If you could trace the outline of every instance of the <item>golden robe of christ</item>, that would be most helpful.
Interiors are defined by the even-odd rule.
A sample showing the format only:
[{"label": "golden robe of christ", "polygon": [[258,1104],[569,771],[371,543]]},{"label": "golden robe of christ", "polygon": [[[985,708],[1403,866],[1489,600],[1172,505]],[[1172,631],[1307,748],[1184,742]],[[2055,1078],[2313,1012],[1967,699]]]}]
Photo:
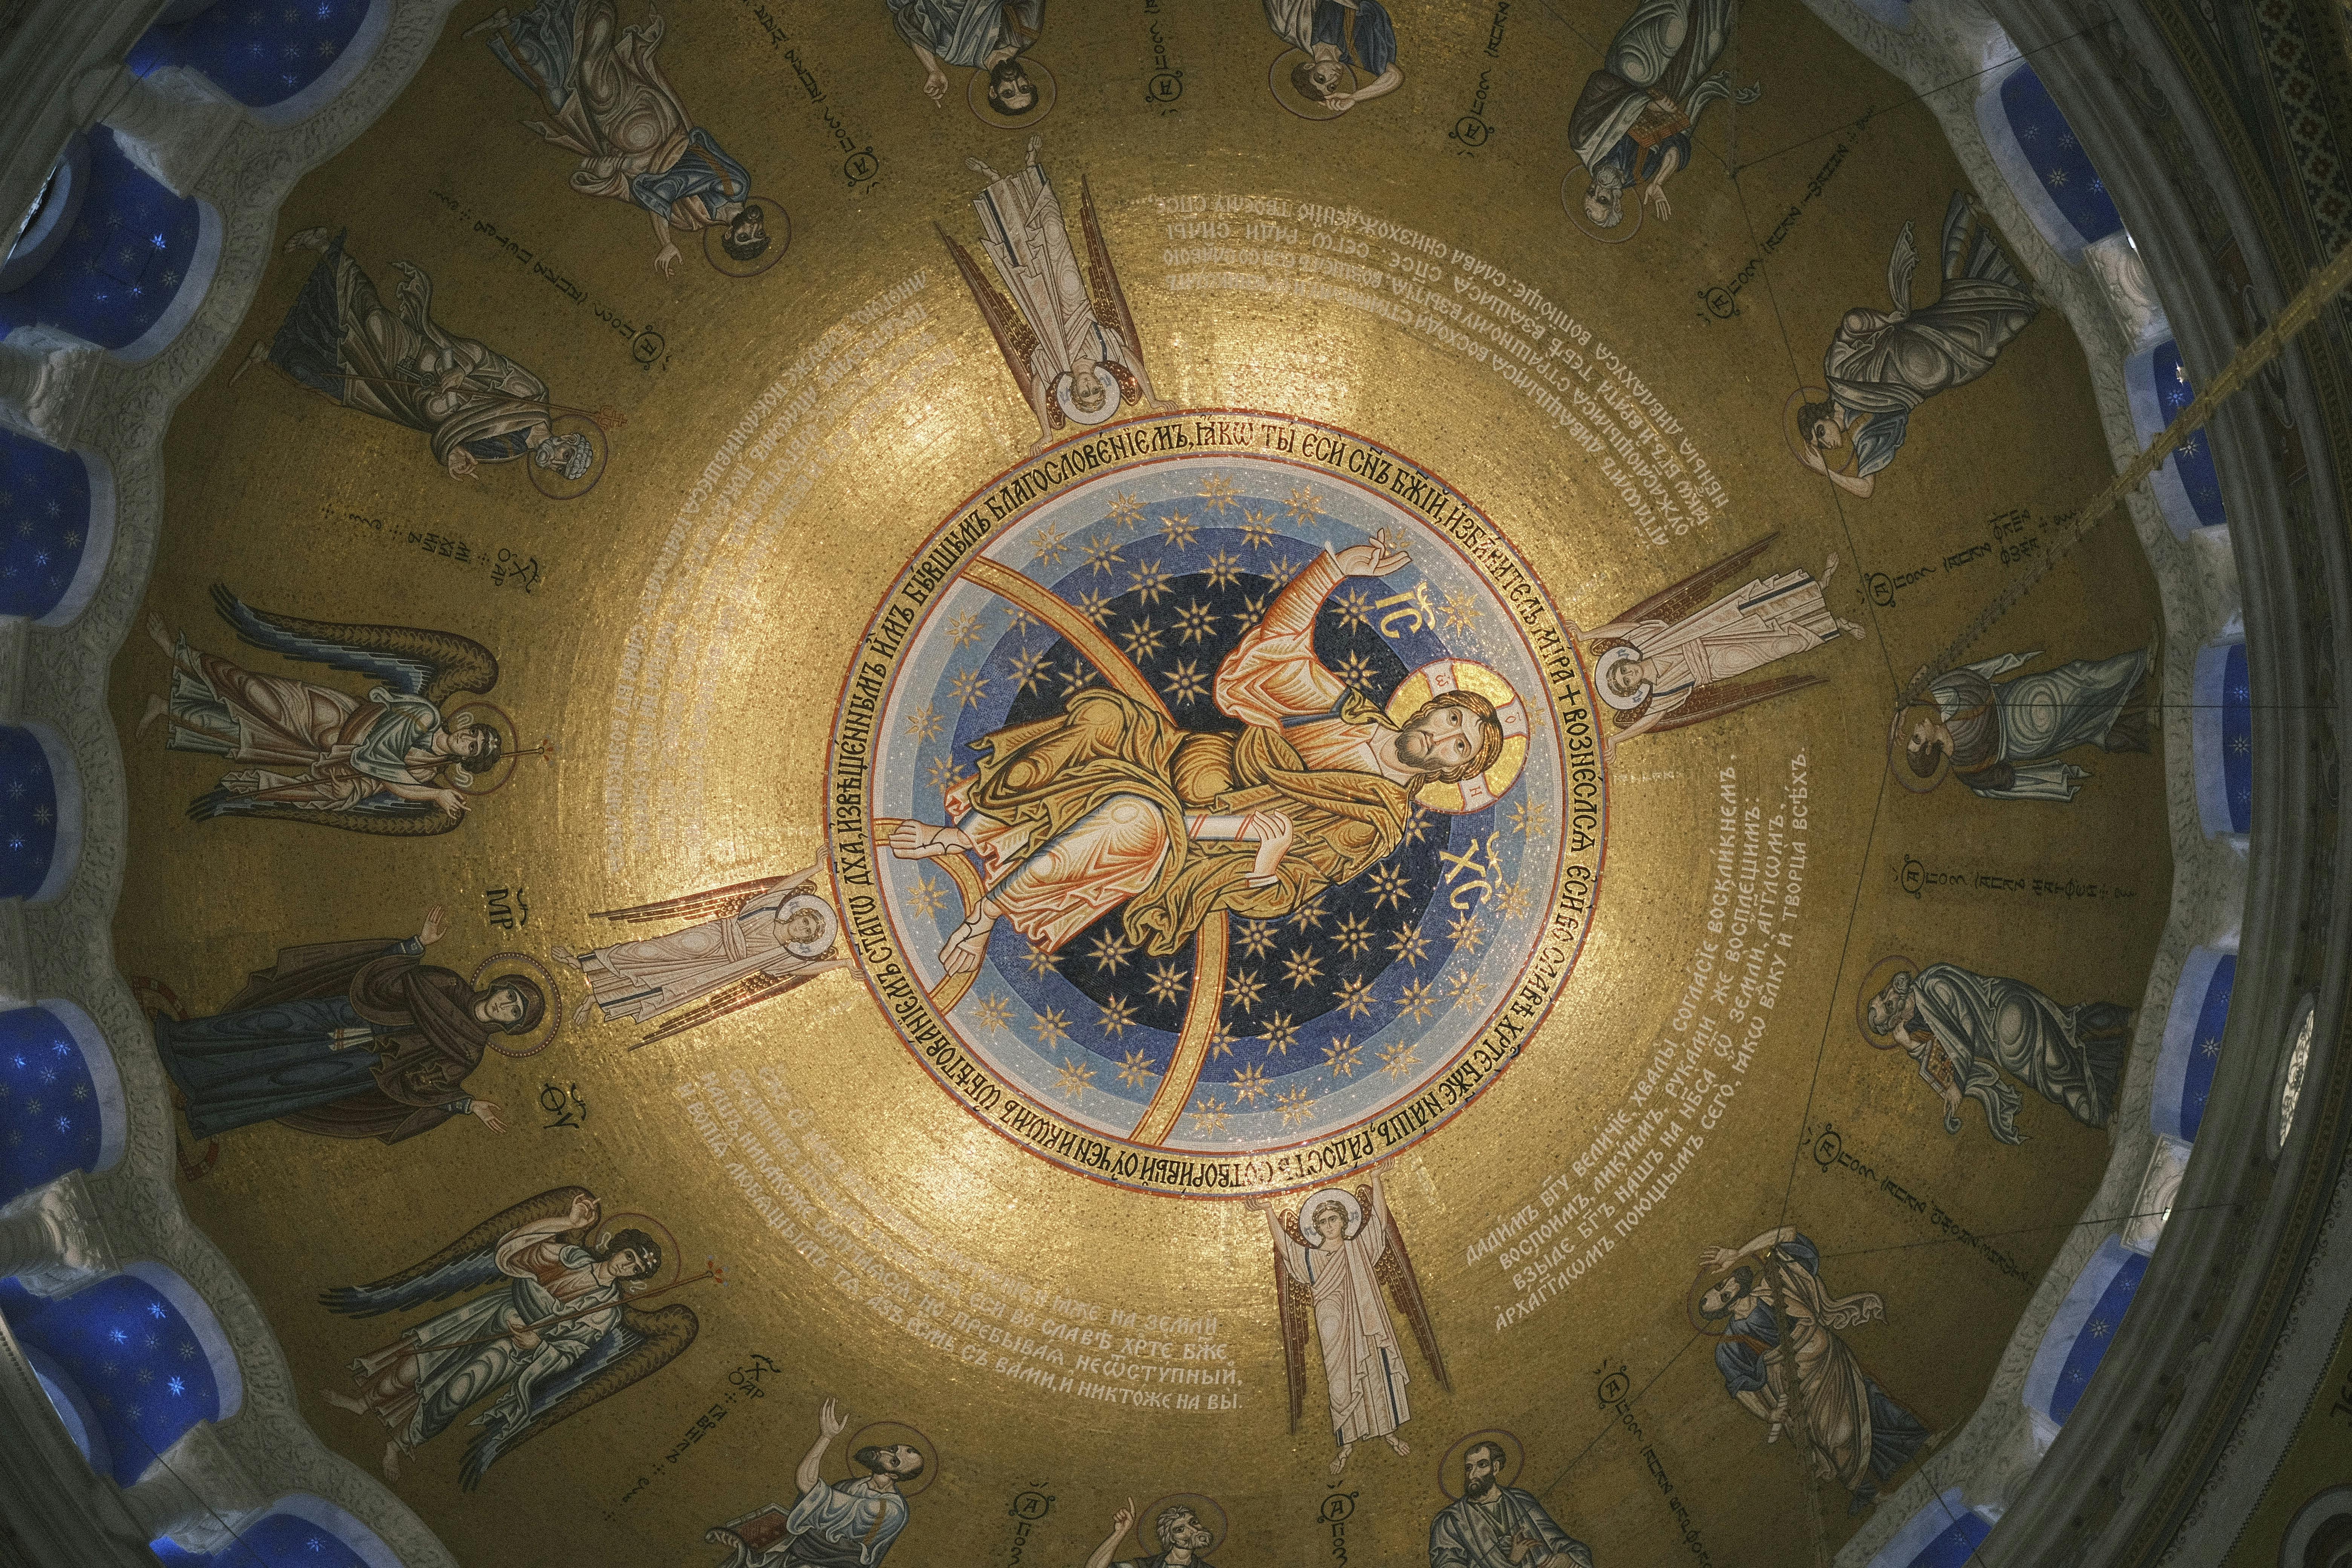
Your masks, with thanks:
[{"label": "golden robe of christ", "polygon": [[901,858],[964,852],[979,857],[991,892],[940,952],[950,973],[977,968],[996,919],[1007,919],[1038,950],[1049,952],[1122,905],[1125,936],[1152,954],[1172,954],[1216,911],[1263,920],[1286,915],[1326,889],[1349,880],[1399,847],[1409,824],[1414,791],[1431,780],[1456,781],[1483,772],[1499,756],[1504,734],[1492,705],[1472,692],[1442,692],[1398,725],[1320,664],[1311,648],[1314,620],[1324,598],[1348,575],[1387,575],[1410,563],[1384,536],[1377,542],[1322,555],[1290,583],[1219,668],[1213,690],[1219,710],[1244,723],[1239,733],[1189,731],[1153,709],[1108,689],[1078,692],[1057,716],[1003,729],[973,743],[983,759],[946,792],[950,826],[899,823],[888,842]]}]

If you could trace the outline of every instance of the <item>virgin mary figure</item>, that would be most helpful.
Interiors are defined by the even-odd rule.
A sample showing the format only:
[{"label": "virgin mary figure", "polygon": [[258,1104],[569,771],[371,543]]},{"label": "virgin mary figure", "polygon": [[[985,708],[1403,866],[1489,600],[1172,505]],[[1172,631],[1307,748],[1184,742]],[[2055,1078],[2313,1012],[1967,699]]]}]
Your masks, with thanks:
[{"label": "virgin mary figure", "polygon": [[648,213],[658,247],[654,265],[667,276],[679,255],[671,231],[695,232],[714,224],[729,226],[729,249],[738,261],[751,261],[772,243],[762,226],[735,223],[750,194],[751,175],[708,132],[694,123],[655,59],[667,24],[656,9],[642,25],[621,28],[614,0],[539,0],[513,17],[502,8],[467,33],[492,32],[489,47],[507,69],[541,97],[550,118],[525,123],[542,139],[581,158],[569,184],[581,194],[634,203]]},{"label": "virgin mary figure", "polygon": [[273,966],[254,973],[220,1014],[188,1020],[152,1016],[155,1040],[165,1068],[183,1096],[191,1130],[200,1140],[273,1119],[294,1130],[322,1136],[399,1142],[467,1113],[500,1131],[499,1107],[472,1095],[465,1087],[494,1034],[526,1034],[538,1026],[548,1003],[543,991],[528,977],[509,976],[478,992],[457,973],[419,962],[425,947],[443,933],[442,910],[436,907],[416,937],[319,944],[281,950]]}]

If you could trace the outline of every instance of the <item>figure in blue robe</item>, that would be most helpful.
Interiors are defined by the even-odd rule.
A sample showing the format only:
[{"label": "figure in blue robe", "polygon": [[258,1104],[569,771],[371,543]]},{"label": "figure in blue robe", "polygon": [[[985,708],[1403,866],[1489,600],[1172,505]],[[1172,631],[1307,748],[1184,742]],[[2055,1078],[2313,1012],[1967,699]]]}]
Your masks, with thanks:
[{"label": "figure in blue robe", "polygon": [[1690,162],[1693,129],[1709,104],[1718,100],[1754,101],[1760,90],[1753,86],[1734,93],[1727,70],[1717,68],[1736,27],[1736,0],[1641,0],[1612,37],[1601,65],[1588,77],[1570,118],[1569,142],[1591,177],[1581,207],[1597,226],[1612,229],[1623,221],[1623,191],[1643,181],[1639,201],[1654,206],[1661,220],[1671,215],[1664,183]]},{"label": "figure in blue robe", "polygon": [[2014,1144],[2024,1141],[2016,1125],[2021,1096],[2002,1074],[2022,1080],[2088,1127],[2105,1127],[2113,1115],[2130,1045],[2135,1012],[2121,1005],[2101,1001],[2063,1007],[2035,987],[2016,979],[1981,974],[1948,963],[1930,963],[1913,973],[1899,971],[1867,1005],[1866,1021],[1874,1033],[1902,1046],[1944,1106],[1946,1132],[1958,1133],[1964,1098],[1982,1104],[1990,1130],[2000,1142]]},{"label": "figure in blue robe", "polygon": [[2071,802],[2088,770],[2053,759],[2078,747],[2093,744],[2108,752],[2145,752],[2150,750],[2149,719],[2145,708],[2126,709],[2148,669],[2149,655],[2144,648],[2099,660],[2074,660],[2057,668],[2001,681],[1996,679],[2040,658],[2039,650],[2005,655],[1943,672],[1929,682],[1927,693],[1936,713],[1916,722],[1906,742],[1906,765],[1920,778],[1933,778],[1948,758],[1955,777],[1981,799]]},{"label": "figure in blue robe", "polygon": [[984,71],[989,78],[985,94],[997,114],[1015,121],[1036,110],[1044,100],[1026,72],[1020,57],[1042,37],[1044,0],[887,0],[895,26],[926,71],[924,91],[936,102],[943,101],[948,83],[944,67],[953,66]]},{"label": "figure in blue robe", "polygon": [[1402,80],[1394,26],[1381,0],[1265,0],[1270,29],[1307,58],[1295,61],[1288,75],[1289,86],[1300,98],[1337,115],[1360,102],[1392,92]]}]

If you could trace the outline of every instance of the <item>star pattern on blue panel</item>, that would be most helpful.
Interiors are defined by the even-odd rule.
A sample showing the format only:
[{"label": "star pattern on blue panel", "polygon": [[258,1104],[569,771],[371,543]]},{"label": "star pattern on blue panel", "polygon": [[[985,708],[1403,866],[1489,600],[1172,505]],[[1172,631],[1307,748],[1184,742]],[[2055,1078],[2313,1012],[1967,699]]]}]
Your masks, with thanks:
[{"label": "star pattern on blue panel", "polygon": [[90,1171],[97,1165],[103,1132],[93,1078],[71,1037],[47,1008],[29,1007],[0,1014],[0,1039],[13,1047],[0,1057],[0,1127],[5,1127],[5,1149],[0,1149],[0,1205],[72,1170]]},{"label": "star pattern on blue panel", "polygon": [[84,218],[40,272],[0,299],[0,331],[37,324],[57,328],[108,349],[124,349],[158,323],[177,297],[181,284],[163,282],[163,273],[183,279],[197,247],[201,219],[195,199],[176,195],[128,158],[112,131],[102,127],[89,135]]},{"label": "star pattern on blue panel", "polygon": [[132,70],[142,77],[169,64],[193,68],[243,104],[257,109],[281,103],[319,79],[350,46],[368,13],[370,0],[307,0],[304,4],[270,9],[218,5],[184,22],[153,27],[134,47],[129,58]]},{"label": "star pattern on blue panel", "polygon": [[196,1423],[219,1418],[219,1391],[209,1364],[200,1359],[172,1363],[172,1347],[194,1339],[193,1327],[156,1285],[136,1274],[117,1274],[60,1299],[38,1300],[12,1284],[0,1287],[0,1310],[19,1340],[45,1355],[58,1380],[94,1415],[118,1481],[129,1485]]}]

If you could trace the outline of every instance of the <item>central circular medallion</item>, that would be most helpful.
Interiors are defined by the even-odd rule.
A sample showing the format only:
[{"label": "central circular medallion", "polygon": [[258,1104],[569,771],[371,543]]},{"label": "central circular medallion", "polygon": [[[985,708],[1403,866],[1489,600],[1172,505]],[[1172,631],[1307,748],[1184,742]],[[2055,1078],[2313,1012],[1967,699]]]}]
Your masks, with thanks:
[{"label": "central circular medallion", "polygon": [[1326,1181],[1386,1157],[1457,1113],[1515,1058],[1564,983],[1589,929],[1603,856],[1605,787],[1589,685],[1573,642],[1531,572],[1493,524],[1438,478],[1360,437],[1286,416],[1217,413],[1125,422],[1025,463],[973,495],[925,544],[878,609],[845,686],[830,762],[831,851],[846,925],[866,981],[932,1078],[997,1131],[1062,1165],[1123,1186],[1201,1196],[1270,1192]]}]

